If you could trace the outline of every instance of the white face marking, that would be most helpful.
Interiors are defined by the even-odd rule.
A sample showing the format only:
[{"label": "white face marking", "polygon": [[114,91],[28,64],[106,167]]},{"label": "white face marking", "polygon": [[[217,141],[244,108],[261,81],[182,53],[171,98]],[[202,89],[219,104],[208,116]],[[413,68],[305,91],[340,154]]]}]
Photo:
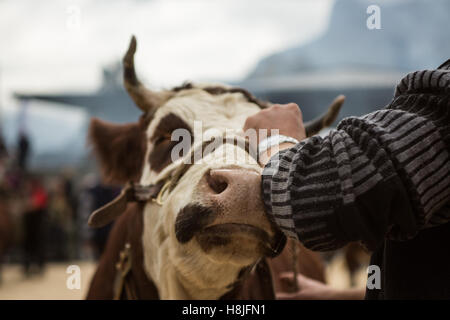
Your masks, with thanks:
[{"label": "white face marking", "polygon": [[[193,130],[195,121],[201,122],[202,126],[202,132],[193,132],[193,139],[194,143],[200,141],[205,133],[212,130],[223,133],[227,130],[241,131],[246,119],[250,116],[260,111],[259,107],[253,103],[248,102],[246,98],[240,93],[227,93],[219,95],[212,95],[198,88],[197,89],[183,90],[156,111],[155,115],[147,130],[147,137],[150,138],[159,122],[165,116],[172,113],[184,120]],[[141,179],[141,184],[147,184],[154,183],[157,179],[158,174],[152,171],[147,160],[152,148],[151,144],[149,144],[148,150],[144,167],[144,173]]]},{"label": "white face marking", "polygon": [[[174,229],[176,216],[180,209],[190,203],[202,201],[196,193],[196,186],[207,170],[224,166],[218,162],[211,161],[206,164],[193,166],[186,174],[161,207],[148,203],[144,210],[144,224],[143,241],[145,270],[157,286],[161,299],[180,299],[184,298],[215,299],[227,292],[227,286],[236,279],[237,275],[241,268],[254,262],[257,257],[226,263],[222,261],[215,261],[201,250],[197,243],[191,241],[186,244],[182,245],[176,240]],[[251,103],[240,93],[228,93],[217,95],[212,95],[198,88],[181,91],[157,110],[154,117],[147,130],[147,137],[151,137],[160,120],[170,113],[177,115],[193,129],[195,121],[202,121],[202,132],[193,132],[194,144],[202,139],[202,134],[211,129],[224,133],[228,129],[241,130],[247,117],[256,113],[261,109],[255,104]],[[150,143],[145,161],[144,171],[140,183],[145,184],[154,183],[170,173],[179,164],[173,163],[159,173],[152,171],[149,164],[148,157],[152,149]],[[240,168],[261,172],[261,168],[255,161],[249,162],[243,150],[238,147],[227,145],[223,154],[229,154],[237,151],[238,155],[233,165]],[[212,161],[215,156],[211,155]]]}]

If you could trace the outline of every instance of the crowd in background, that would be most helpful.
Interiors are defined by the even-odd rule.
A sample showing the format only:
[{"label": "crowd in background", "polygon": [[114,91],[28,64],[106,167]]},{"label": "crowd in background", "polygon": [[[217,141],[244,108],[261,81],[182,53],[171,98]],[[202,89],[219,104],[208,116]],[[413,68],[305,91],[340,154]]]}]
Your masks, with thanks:
[{"label": "crowd in background", "polygon": [[95,174],[87,174],[79,181],[73,170],[66,169],[59,172],[45,173],[32,172],[29,167],[28,163],[31,145],[26,134],[22,133],[18,136],[17,147],[14,153],[8,151],[0,135],[0,263],[22,263],[24,275],[28,277],[44,272],[46,262],[53,261],[65,261],[83,259],[98,259],[102,252],[111,226],[98,229],[92,229],[87,226],[87,221],[91,212],[110,201],[118,194],[119,190],[115,187],[103,185]]}]

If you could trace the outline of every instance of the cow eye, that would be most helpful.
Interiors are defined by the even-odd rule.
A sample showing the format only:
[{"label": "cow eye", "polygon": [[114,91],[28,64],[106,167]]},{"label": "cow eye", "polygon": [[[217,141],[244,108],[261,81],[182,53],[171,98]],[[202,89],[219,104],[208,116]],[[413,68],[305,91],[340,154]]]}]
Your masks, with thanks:
[{"label": "cow eye", "polygon": [[171,137],[169,136],[159,136],[161,137],[157,137],[154,141],[154,145],[156,146],[166,141],[170,141]]},{"label": "cow eye", "polygon": [[169,113],[169,114],[162,118],[156,127],[154,132],[151,138],[150,137],[150,142],[153,143],[153,149],[149,156],[150,167],[155,171],[159,172],[173,161],[177,158],[172,159],[172,150],[178,142],[176,141],[172,141],[171,137],[174,130],[182,128],[187,130],[191,132],[189,125],[179,117],[173,113]]}]

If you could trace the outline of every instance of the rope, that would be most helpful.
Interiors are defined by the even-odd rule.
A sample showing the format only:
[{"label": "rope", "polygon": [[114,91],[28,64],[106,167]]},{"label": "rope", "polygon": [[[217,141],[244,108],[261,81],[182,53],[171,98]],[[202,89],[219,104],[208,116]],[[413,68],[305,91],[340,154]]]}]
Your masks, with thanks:
[{"label": "rope", "polygon": [[299,289],[298,283],[297,280],[297,276],[299,272],[298,267],[298,260],[299,248],[295,241],[291,241],[290,247],[291,251],[292,262],[293,280],[293,291],[298,291]]}]

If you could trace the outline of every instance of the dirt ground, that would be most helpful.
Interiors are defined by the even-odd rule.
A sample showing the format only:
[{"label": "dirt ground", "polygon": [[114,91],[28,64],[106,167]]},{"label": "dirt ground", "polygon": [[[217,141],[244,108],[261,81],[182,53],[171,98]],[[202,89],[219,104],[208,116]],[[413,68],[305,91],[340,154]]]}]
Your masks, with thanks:
[{"label": "dirt ground", "polygon": [[[75,262],[68,263],[52,263],[47,265],[44,274],[25,278],[20,265],[9,265],[3,266],[2,277],[2,282],[0,285],[0,300],[14,300],[18,299],[27,300],[76,300],[84,298],[88,289],[90,280],[95,271],[95,263],[89,262]],[[68,289],[66,283],[67,279],[70,275],[65,270],[71,265],[79,265],[81,273],[81,285],[80,289]]]},{"label": "dirt ground", "polygon": [[[71,263],[52,263],[47,265],[45,273],[40,275],[29,278],[25,278],[20,265],[6,265],[3,269],[3,281],[0,285],[0,300],[14,300],[18,299],[27,300],[31,299],[40,300],[72,300],[83,299],[87,292],[90,280],[95,271],[95,263],[91,262],[73,262]],[[344,260],[339,255],[335,257],[327,268],[326,274],[328,283],[334,287],[339,288],[347,288],[350,284],[350,279],[344,267]],[[66,284],[67,278],[71,275],[65,272],[69,265],[79,265],[81,273],[81,289],[68,289]],[[366,276],[365,270],[361,270],[357,276],[357,285],[364,288]]]}]

